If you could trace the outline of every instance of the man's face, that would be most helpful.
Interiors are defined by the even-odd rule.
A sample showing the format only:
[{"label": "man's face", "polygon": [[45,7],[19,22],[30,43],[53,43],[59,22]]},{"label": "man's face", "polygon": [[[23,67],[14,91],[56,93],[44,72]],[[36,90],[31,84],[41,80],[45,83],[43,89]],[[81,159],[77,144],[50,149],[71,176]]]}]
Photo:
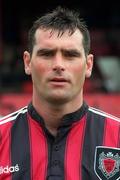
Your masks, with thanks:
[{"label": "man's face", "polygon": [[84,82],[86,75],[88,78],[91,74],[93,57],[92,55],[85,56],[85,54],[82,42],[82,35],[78,29],[70,36],[67,30],[61,37],[58,37],[58,33],[56,30],[51,36],[51,31],[47,30],[37,29],[35,36],[36,42],[33,48],[32,56],[27,52],[24,53],[25,70],[27,74],[31,74],[33,83],[33,99],[35,95],[35,97],[42,100],[53,103],[60,104],[68,102],[73,101],[82,95],[82,91]]}]

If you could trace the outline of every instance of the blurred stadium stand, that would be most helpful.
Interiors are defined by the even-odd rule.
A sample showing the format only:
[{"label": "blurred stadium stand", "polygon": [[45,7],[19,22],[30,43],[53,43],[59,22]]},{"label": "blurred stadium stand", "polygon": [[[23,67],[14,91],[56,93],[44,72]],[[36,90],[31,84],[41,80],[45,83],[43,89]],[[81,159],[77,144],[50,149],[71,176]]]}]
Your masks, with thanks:
[{"label": "blurred stadium stand", "polygon": [[119,5],[116,3],[109,3],[109,7],[103,3],[105,2],[99,0],[91,4],[91,1],[87,1],[69,0],[70,1],[61,0],[59,4],[56,0],[51,1],[45,0],[42,4],[37,2],[32,1],[28,2],[17,1],[13,0],[9,1],[5,0],[1,0],[0,3],[0,114],[4,115],[15,110],[28,102],[29,99],[32,92],[32,88],[31,79],[25,75],[24,71],[22,58],[23,52],[27,47],[27,33],[29,28],[32,24],[32,22],[44,12],[57,6],[58,5],[66,6],[70,8],[79,9],[82,17],[86,20],[88,26],[91,34],[91,52],[95,55],[94,68],[93,73],[91,78],[86,80],[84,88],[85,96],[87,97],[87,101],[92,105],[95,105],[95,107],[99,107],[104,110],[115,115],[120,116],[120,74],[119,76],[120,68],[120,16]]},{"label": "blurred stadium stand", "polygon": [[[107,112],[108,113],[110,113],[120,118],[120,95],[118,94],[111,94],[107,95],[102,93],[94,93],[90,94],[85,94],[84,98],[89,104],[89,105]],[[2,116],[3,116],[17,110],[18,109],[27,105],[31,100],[31,93],[11,93],[9,94],[2,94],[0,97],[0,112]]]}]

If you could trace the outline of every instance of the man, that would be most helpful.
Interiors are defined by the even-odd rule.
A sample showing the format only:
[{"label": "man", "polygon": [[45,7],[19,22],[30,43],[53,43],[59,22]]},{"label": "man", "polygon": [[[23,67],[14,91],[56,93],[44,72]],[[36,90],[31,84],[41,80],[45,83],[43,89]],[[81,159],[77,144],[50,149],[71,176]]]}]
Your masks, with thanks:
[{"label": "man", "polygon": [[28,106],[21,109],[16,112],[1,119],[0,124],[1,141],[0,148],[0,179],[5,180],[75,180],[95,180],[99,179],[106,180],[116,180],[120,178],[120,119],[117,118],[90,107],[83,101],[83,87],[85,79],[86,78],[90,77],[93,65],[93,55],[89,53],[90,47],[90,40],[89,33],[85,24],[79,17],[77,14],[72,11],[58,7],[53,12],[46,14],[35,21],[29,32],[29,50],[24,52],[24,64],[26,74],[31,75],[33,84],[33,92],[32,101]]}]

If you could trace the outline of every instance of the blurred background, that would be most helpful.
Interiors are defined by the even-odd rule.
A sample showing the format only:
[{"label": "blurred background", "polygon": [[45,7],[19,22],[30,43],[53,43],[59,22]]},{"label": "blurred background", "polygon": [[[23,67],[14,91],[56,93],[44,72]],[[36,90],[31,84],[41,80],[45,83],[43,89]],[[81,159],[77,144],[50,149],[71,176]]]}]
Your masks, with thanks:
[{"label": "blurred background", "polygon": [[23,63],[23,53],[27,46],[27,34],[29,29],[32,25],[33,21],[45,12],[54,8],[59,5],[77,10],[79,10],[81,15],[85,20],[89,29],[91,36],[91,51],[94,55],[94,69],[91,78],[86,80],[85,87],[84,86],[85,99],[90,105],[112,114],[116,116],[120,117],[120,12],[118,3],[114,1],[114,2],[105,3],[105,1],[99,0],[95,1],[79,0],[52,0],[36,1],[32,1],[0,0],[0,115],[2,116],[7,114],[27,104],[31,99],[32,90],[32,86],[30,77],[26,76],[24,72]]}]

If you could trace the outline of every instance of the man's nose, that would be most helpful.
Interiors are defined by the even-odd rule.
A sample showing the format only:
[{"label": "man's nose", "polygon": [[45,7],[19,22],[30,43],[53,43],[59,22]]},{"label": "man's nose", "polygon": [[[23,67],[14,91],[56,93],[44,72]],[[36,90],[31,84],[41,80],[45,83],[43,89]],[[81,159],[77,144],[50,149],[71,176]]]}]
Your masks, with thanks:
[{"label": "man's nose", "polygon": [[60,55],[57,55],[54,57],[52,67],[53,71],[64,71],[65,69],[65,63],[63,58],[62,55],[58,54]]}]

